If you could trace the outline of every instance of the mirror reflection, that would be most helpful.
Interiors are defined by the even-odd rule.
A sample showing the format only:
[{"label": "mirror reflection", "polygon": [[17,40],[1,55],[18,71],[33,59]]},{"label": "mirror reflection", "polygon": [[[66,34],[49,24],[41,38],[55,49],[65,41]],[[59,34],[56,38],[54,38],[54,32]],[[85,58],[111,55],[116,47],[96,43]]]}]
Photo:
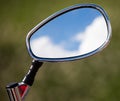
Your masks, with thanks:
[{"label": "mirror reflection", "polygon": [[64,58],[78,56],[91,52],[97,49],[101,46],[103,45],[107,38],[108,33],[107,28],[106,22],[102,14],[97,10],[93,8],[82,8],[80,9],[76,9],[63,14],[55,18],[37,30],[30,38],[30,47],[33,54],[38,57],[45,58]]}]

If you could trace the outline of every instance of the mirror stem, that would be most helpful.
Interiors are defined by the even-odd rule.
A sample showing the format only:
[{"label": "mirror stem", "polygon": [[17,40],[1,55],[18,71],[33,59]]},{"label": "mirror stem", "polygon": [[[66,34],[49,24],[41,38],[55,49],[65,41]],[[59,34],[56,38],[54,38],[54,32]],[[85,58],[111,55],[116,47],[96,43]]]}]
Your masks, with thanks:
[{"label": "mirror stem", "polygon": [[26,84],[30,86],[32,86],[32,85],[34,81],[35,76],[40,67],[42,66],[43,62],[39,62],[39,61],[34,60],[33,59],[32,64],[28,72],[25,76],[23,80],[22,81]]},{"label": "mirror stem", "polygon": [[24,101],[24,99],[28,92],[29,88],[30,85],[31,87],[34,81],[35,76],[40,67],[42,66],[43,62],[39,62],[35,60],[34,61],[33,59],[32,64],[28,72],[25,76],[23,80],[21,81],[23,82],[17,83],[8,84],[6,87],[10,101]]}]

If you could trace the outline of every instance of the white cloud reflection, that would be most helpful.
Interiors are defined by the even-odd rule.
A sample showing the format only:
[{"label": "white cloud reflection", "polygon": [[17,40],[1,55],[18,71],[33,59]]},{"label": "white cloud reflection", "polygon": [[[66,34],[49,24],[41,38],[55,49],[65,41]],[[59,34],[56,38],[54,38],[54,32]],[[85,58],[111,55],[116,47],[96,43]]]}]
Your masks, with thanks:
[{"label": "white cloud reflection", "polygon": [[99,17],[98,17],[93,21],[91,25],[88,26],[84,32],[80,33],[78,33],[75,37],[76,40],[79,41],[81,40],[82,42],[80,46],[79,45],[79,49],[80,53],[84,54],[82,53],[87,53],[91,51],[96,49],[104,43],[107,37],[107,32],[106,23],[103,17],[101,16]]},{"label": "white cloud reflection", "polygon": [[78,33],[70,39],[72,39],[72,41],[76,41],[80,43],[78,47],[78,50],[73,50],[75,51],[66,50],[64,47],[66,46],[63,46],[62,42],[58,45],[53,43],[51,39],[47,36],[42,36],[44,37],[37,38],[31,41],[31,48],[34,54],[39,57],[50,58],[58,58],[74,56],[81,55],[92,51],[96,49],[104,43],[107,37],[107,32],[106,25],[105,21],[103,17],[99,17],[95,19],[90,25],[86,27],[85,31],[81,33]]}]

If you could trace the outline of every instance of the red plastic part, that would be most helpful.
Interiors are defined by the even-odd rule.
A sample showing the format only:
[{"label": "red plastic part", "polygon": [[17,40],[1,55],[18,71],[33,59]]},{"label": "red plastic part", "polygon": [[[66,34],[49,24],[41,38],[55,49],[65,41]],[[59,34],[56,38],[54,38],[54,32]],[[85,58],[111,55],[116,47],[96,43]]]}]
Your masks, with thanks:
[{"label": "red plastic part", "polygon": [[24,84],[22,85],[21,85],[17,88],[19,88],[20,95],[22,98],[25,94],[28,88],[28,85]]}]

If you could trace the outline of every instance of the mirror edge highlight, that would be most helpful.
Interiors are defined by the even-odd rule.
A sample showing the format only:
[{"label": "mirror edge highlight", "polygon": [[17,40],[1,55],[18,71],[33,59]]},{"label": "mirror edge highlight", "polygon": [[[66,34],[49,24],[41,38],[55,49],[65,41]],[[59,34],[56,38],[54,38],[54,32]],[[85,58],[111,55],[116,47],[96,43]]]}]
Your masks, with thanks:
[{"label": "mirror edge highlight", "polygon": [[[108,18],[107,14],[103,8],[98,5],[94,4],[76,4],[78,5],[71,6],[57,12],[53,14],[41,22],[32,29],[28,34],[26,38],[26,46],[28,50],[28,52],[33,59],[41,62],[59,62],[70,61],[82,59],[93,55],[100,52],[109,44],[112,34],[112,30],[109,18]],[[29,42],[30,38],[34,33],[35,32],[40,28],[53,19],[63,14],[73,10],[75,9],[79,9],[80,8],[92,8],[96,9],[103,15],[106,22],[108,34],[106,41],[98,48],[95,50],[86,54],[81,55],[72,57],[60,58],[44,58],[35,56],[32,51],[30,47],[30,43]]]}]

